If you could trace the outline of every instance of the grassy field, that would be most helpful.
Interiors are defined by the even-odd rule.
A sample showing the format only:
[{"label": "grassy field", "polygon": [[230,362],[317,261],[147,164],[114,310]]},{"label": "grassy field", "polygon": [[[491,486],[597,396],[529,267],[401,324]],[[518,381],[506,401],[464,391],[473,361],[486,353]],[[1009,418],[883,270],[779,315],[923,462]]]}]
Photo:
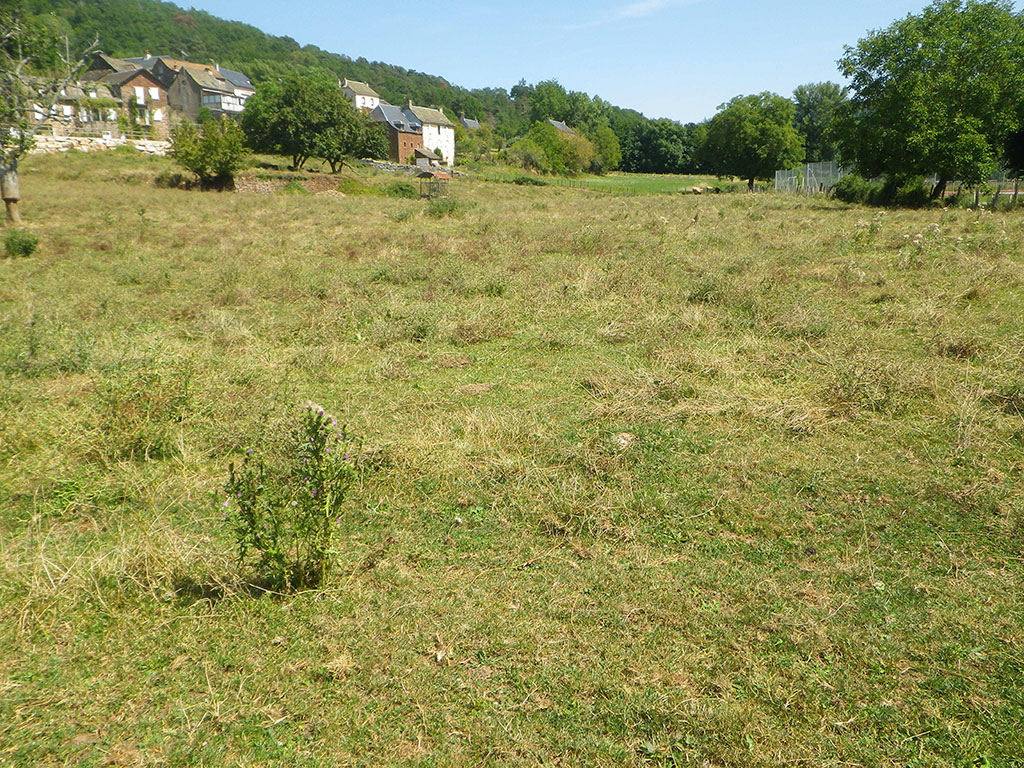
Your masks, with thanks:
[{"label": "grassy field", "polygon": [[[33,158],[23,177],[24,215],[41,242],[33,258],[0,260],[0,764],[16,766],[1010,766],[1024,763],[1024,217],[969,211],[878,212],[817,199],[762,195],[620,197],[573,189],[456,181],[451,215],[429,216],[426,202],[372,196],[200,193],[154,186],[169,161],[113,154]],[[324,590],[257,594],[212,500],[242,450],[268,442],[308,398],[323,404],[363,437],[367,462],[341,522],[336,574]]]}]

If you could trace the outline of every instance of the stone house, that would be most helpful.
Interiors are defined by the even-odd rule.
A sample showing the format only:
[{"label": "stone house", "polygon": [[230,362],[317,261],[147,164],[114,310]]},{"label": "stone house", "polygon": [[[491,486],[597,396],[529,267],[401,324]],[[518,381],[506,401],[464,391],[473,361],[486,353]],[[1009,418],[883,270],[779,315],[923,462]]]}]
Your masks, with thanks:
[{"label": "stone house", "polygon": [[130,71],[113,72],[105,75],[94,84],[105,85],[117,96],[121,103],[121,114],[129,125],[136,126],[147,131],[156,139],[165,139],[169,136],[171,125],[170,108],[167,91],[159,80],[154,77],[148,70],[140,68]]},{"label": "stone house", "polygon": [[168,89],[168,98],[173,109],[182,113],[187,119],[195,121],[201,109],[206,108],[216,116],[224,114],[236,116],[242,112],[246,97],[239,96],[236,92],[235,86],[212,67],[200,67],[188,65],[180,68]]},{"label": "stone house", "polygon": [[390,150],[389,157],[394,162],[404,164],[412,164],[411,159],[416,151],[424,149],[423,136],[423,126],[411,113],[398,107],[387,104],[379,104],[369,115],[372,121],[385,124],[388,129]]},{"label": "stone house", "polygon": [[[89,134],[100,136],[106,133],[112,137],[118,135],[118,118],[121,108],[120,96],[104,84],[87,82],[70,83],[60,91],[52,108],[49,112],[39,103],[33,103],[33,116],[36,122],[44,124],[55,137]],[[40,93],[49,88],[48,84],[40,79],[32,79]]]},{"label": "stone house", "polygon": [[353,81],[346,78],[341,85],[341,89],[346,98],[351,102],[356,109],[366,113],[370,113],[382,103],[381,96],[366,83],[357,81]]},{"label": "stone house", "polygon": [[439,150],[447,165],[454,165],[455,155],[455,126],[444,114],[442,110],[423,107],[413,105],[410,100],[406,110],[422,124],[423,146],[429,150]]},{"label": "stone house", "polygon": [[246,75],[214,65],[199,64],[162,56],[147,56],[125,60],[151,71],[167,90],[170,108],[192,121],[197,119],[199,112],[204,106],[215,115],[226,114],[236,116],[243,110],[245,101],[255,93],[255,88]]}]

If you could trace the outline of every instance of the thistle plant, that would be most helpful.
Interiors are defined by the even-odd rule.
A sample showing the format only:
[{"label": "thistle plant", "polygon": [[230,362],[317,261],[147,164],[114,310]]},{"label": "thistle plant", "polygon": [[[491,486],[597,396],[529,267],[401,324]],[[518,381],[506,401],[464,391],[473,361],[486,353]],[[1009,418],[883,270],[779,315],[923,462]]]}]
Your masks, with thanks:
[{"label": "thistle plant", "polygon": [[224,488],[226,496],[220,504],[235,536],[240,563],[250,562],[272,588],[287,589],[322,586],[328,579],[333,561],[336,532],[346,494],[356,476],[357,444],[345,427],[339,427],[336,419],[315,403],[306,402],[301,420],[290,435],[283,458],[275,466],[253,448],[247,451],[239,467],[229,465],[229,479]]}]

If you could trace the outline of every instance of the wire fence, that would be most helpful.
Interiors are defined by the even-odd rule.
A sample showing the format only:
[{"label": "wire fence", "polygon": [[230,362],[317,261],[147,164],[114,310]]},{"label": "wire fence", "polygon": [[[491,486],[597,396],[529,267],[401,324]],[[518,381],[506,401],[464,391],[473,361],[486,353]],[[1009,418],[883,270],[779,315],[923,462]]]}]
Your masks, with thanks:
[{"label": "wire fence", "polygon": [[797,193],[810,195],[828,193],[840,179],[847,175],[847,171],[837,162],[830,161],[809,164],[793,169],[775,171],[775,187],[776,191]]},{"label": "wire fence", "polygon": [[[811,195],[829,193],[836,184],[849,173],[840,163],[831,161],[808,164],[794,169],[775,171],[775,191]],[[999,189],[1003,194],[1012,194],[1012,189],[1006,192],[1002,192],[1003,185],[1013,185],[1015,181],[1011,174],[1001,169],[991,175],[982,186]],[[947,185],[947,194],[954,194],[955,190],[967,186],[958,181],[949,181]],[[938,183],[938,177],[933,175],[924,180],[927,185],[932,186]]]}]

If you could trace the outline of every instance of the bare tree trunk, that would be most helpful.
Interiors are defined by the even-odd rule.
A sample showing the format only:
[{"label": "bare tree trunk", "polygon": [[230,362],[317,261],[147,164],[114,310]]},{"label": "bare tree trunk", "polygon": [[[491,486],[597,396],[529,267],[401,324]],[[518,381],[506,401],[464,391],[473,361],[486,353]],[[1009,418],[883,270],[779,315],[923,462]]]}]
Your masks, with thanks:
[{"label": "bare tree trunk", "polygon": [[7,222],[12,225],[20,225],[22,222],[18,205],[18,201],[5,201],[6,213]]},{"label": "bare tree trunk", "polygon": [[15,225],[22,223],[19,209],[20,191],[17,167],[7,167],[0,178],[0,195],[5,203],[7,223]]}]

